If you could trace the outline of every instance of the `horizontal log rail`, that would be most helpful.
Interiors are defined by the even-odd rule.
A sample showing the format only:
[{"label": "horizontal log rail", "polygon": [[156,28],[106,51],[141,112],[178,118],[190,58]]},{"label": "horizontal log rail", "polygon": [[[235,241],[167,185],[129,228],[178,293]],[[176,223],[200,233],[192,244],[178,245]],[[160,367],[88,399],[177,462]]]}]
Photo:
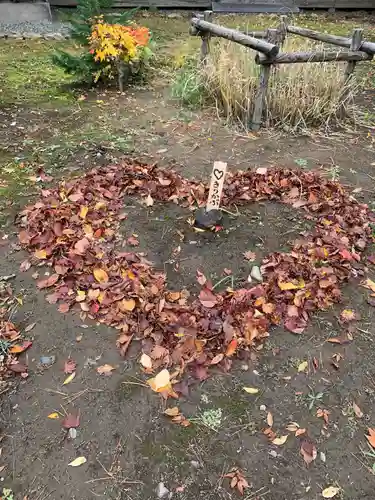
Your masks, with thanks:
[{"label": "horizontal log rail", "polygon": [[346,51],[328,52],[304,52],[280,53],[272,59],[266,57],[262,54],[257,54],[255,59],[258,64],[266,65],[273,64],[308,63],[336,62],[345,61],[362,61],[371,60],[374,56],[360,51],[354,51],[344,50]]},{"label": "horizontal log rail", "polygon": [[[322,33],[312,30],[295,26],[287,25],[286,29],[288,33],[294,34],[311,39],[319,41],[346,48],[351,48],[351,37],[349,38],[333,35]],[[361,45],[359,50],[365,52],[369,54],[375,54],[375,43],[366,41],[362,41]]]},{"label": "horizontal log rail", "polygon": [[230,40],[253,49],[271,57],[275,56],[279,51],[279,47],[266,41],[247,35],[239,31],[217,25],[213,23],[202,20],[198,18],[192,18],[191,25],[200,32],[208,32],[213,35]]},{"label": "horizontal log rail", "polygon": [[[363,29],[355,29],[350,37],[337,36],[295,26],[289,25],[287,16],[281,16],[279,25],[275,28],[262,31],[241,31],[223,27],[212,22],[212,11],[205,11],[204,15],[196,14],[191,21],[190,34],[202,37],[201,54],[201,63],[206,65],[210,50],[210,38],[217,37],[229,40],[257,51],[255,62],[260,65],[259,83],[255,97],[251,126],[253,130],[259,130],[266,103],[267,91],[271,75],[277,75],[277,65],[282,64],[304,63],[347,62],[345,72],[343,76],[343,86],[341,98],[340,116],[346,112],[344,104],[348,101],[349,89],[348,82],[352,79],[357,62],[372,60],[375,53],[375,43],[363,40]],[[344,48],[344,50],[310,51],[286,53],[279,52],[285,41],[287,34],[292,34]],[[273,65],[274,72],[270,73]]]}]

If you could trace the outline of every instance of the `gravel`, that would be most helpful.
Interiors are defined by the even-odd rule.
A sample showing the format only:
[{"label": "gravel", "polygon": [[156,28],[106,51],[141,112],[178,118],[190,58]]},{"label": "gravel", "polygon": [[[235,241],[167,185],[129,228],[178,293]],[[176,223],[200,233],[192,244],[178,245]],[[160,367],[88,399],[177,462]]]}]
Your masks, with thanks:
[{"label": "gravel", "polygon": [[69,23],[55,22],[44,21],[34,22],[22,22],[11,24],[3,23],[0,21],[0,35],[13,35],[26,36],[26,34],[28,38],[34,38],[38,35],[45,35],[52,34],[56,35],[60,34],[64,37],[69,37],[70,27]]}]

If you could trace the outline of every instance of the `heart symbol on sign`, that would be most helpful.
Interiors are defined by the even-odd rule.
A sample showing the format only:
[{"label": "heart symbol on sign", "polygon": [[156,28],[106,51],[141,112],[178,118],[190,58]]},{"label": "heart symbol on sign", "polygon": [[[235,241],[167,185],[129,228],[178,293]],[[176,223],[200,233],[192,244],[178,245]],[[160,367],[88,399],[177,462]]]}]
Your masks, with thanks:
[{"label": "heart symbol on sign", "polygon": [[216,169],[215,168],[213,172],[216,179],[219,180],[223,177],[224,173],[223,171]]}]

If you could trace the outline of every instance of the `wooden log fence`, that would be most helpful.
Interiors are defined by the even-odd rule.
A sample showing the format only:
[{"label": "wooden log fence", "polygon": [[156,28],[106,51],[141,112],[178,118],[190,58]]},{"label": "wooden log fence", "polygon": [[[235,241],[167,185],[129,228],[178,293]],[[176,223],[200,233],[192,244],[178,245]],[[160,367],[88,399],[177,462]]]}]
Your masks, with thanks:
[{"label": "wooden log fence", "polygon": [[[280,64],[336,62],[347,61],[343,83],[340,113],[345,113],[345,102],[348,96],[348,84],[352,77],[357,62],[371,60],[375,53],[375,43],[363,40],[363,30],[359,29],[354,30],[351,37],[342,37],[295,26],[288,25],[287,16],[282,16],[277,28],[264,31],[253,31],[243,32],[218,25],[212,22],[212,11],[206,11],[202,17],[193,17],[191,21],[190,35],[200,35],[202,39],[201,52],[201,59],[204,64],[209,54],[209,43],[210,37],[217,37],[226,39],[257,51],[255,62],[261,66],[258,87],[255,97],[251,128],[256,131],[261,127],[262,119],[266,102],[267,91],[272,65],[276,68]],[[350,50],[326,51],[318,51],[283,53],[280,50],[288,34],[292,34],[345,48]]]}]

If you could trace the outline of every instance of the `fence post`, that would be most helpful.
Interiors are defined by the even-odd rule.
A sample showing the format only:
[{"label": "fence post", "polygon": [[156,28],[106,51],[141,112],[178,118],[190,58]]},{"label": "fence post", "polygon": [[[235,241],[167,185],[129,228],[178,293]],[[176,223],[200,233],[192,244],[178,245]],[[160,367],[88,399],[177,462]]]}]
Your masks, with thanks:
[{"label": "fence post", "polygon": [[[262,64],[260,71],[259,85],[255,97],[253,114],[252,118],[251,129],[255,131],[259,130],[261,126],[264,107],[266,99],[268,84],[271,72],[271,64]],[[267,29],[267,41],[271,43],[278,44],[280,40],[279,37],[279,33],[278,29]]]},{"label": "fence post", "polygon": [[[201,36],[202,41],[201,48],[201,62],[206,65],[207,59],[208,54],[209,56],[210,48],[210,40],[211,36],[209,32],[203,32]],[[203,19],[208,22],[212,22],[213,18],[213,12],[209,10],[205,10],[203,15]]]},{"label": "fence post", "polygon": [[280,47],[282,47],[285,41],[287,33],[287,30],[288,18],[286,15],[282,15],[280,18],[280,22],[278,28],[278,30],[280,34]]},{"label": "fence post", "polygon": [[[349,61],[346,66],[344,80],[344,86],[341,97],[341,103],[339,111],[340,116],[343,117],[345,114],[345,102],[348,96],[349,92],[349,84],[353,76],[356,64],[356,61]],[[363,39],[363,29],[357,28],[353,30],[350,48],[350,50],[354,51],[358,51],[360,49]]]}]

